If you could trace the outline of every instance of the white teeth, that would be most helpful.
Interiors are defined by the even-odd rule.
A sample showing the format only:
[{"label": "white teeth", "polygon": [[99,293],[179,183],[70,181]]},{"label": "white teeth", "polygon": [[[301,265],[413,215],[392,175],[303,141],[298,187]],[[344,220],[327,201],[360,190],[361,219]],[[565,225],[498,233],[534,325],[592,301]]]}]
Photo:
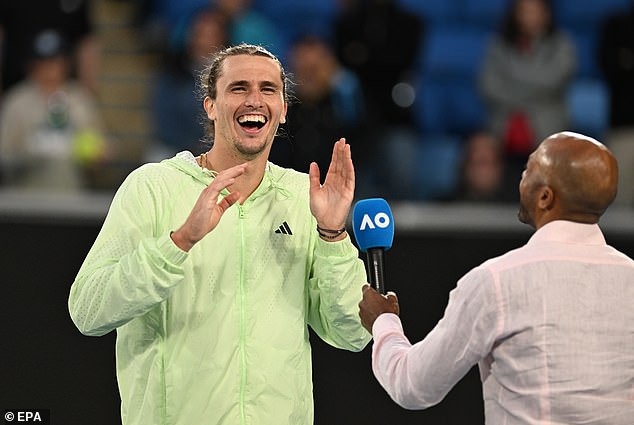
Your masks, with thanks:
[{"label": "white teeth", "polygon": [[238,122],[240,123],[251,122],[258,122],[265,123],[266,121],[265,117],[261,115],[243,115],[238,118]]}]

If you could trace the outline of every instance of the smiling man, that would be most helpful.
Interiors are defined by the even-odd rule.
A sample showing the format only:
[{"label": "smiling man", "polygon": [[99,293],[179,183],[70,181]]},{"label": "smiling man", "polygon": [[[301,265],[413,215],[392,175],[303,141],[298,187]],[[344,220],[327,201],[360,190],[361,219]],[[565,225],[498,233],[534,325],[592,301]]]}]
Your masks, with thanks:
[{"label": "smiling man", "polygon": [[269,163],[268,156],[279,125],[286,120],[288,79],[278,59],[260,46],[240,45],[218,52],[202,75],[201,82],[211,149],[197,157],[186,151],[158,164],[147,164],[134,171],[118,190],[101,231],[74,281],[68,302],[72,319],[83,334],[98,336],[117,329],[117,368],[123,424],[312,424],[313,418],[311,355],[307,325],[332,346],[359,352],[371,338],[361,325],[356,308],[366,276],[364,267],[344,228],[354,194],[355,175],[349,146],[343,138],[334,144],[331,164],[322,186],[318,166],[312,163],[309,175]]}]

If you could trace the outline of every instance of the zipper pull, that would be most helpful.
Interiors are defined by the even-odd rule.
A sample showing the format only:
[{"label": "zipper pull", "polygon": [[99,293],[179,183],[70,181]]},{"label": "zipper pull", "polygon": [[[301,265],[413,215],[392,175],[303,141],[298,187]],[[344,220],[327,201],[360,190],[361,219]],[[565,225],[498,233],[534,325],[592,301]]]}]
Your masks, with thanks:
[{"label": "zipper pull", "polygon": [[239,214],[239,218],[242,219],[246,218],[246,212],[242,205],[237,204],[237,206]]}]

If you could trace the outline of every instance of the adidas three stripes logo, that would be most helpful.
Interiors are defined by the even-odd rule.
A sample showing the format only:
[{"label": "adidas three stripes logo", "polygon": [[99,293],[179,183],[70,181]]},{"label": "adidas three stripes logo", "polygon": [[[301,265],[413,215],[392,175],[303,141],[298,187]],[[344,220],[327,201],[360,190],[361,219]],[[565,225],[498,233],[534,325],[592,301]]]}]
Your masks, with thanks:
[{"label": "adidas three stripes logo", "polygon": [[292,235],[292,232],[287,222],[285,220],[282,225],[281,224],[277,230],[275,230],[275,233],[281,234]]}]

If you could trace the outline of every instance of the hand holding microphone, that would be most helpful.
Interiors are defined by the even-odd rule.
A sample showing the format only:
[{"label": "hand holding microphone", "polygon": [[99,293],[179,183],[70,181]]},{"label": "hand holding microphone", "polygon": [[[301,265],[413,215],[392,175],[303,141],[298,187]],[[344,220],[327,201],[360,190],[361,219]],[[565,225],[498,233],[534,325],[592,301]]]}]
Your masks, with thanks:
[{"label": "hand holding microphone", "polygon": [[385,294],[384,259],[384,252],[392,247],[394,232],[393,217],[389,206],[385,200],[381,198],[372,198],[370,199],[362,200],[356,203],[353,212],[353,230],[359,249],[367,254],[367,271],[370,284],[381,294]]}]

